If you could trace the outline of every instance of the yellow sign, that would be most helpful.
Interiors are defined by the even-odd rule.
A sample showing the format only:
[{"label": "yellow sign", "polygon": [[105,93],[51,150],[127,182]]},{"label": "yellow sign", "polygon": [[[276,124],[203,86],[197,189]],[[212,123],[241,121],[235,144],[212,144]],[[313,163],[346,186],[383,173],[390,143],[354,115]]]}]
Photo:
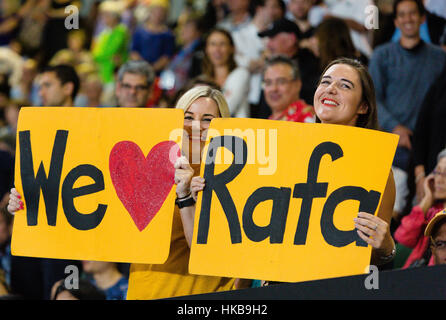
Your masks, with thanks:
[{"label": "yellow sign", "polygon": [[398,139],[395,135],[359,128],[335,125],[309,124],[267,120],[227,119],[214,119],[211,125],[204,153],[201,174],[205,179],[207,185],[198,198],[189,269],[190,273],[253,279],[293,282],[361,274],[365,272],[370,263],[371,249],[357,234],[353,220],[359,211],[363,211],[376,214],[386,185]]},{"label": "yellow sign", "polygon": [[[52,258],[144,263],[162,263],[168,258],[175,196],[174,173],[174,162],[180,154],[183,120],[183,111],[175,109],[119,108],[46,108],[32,107],[21,109],[18,126],[15,174],[15,185],[25,201],[25,212],[19,211],[15,216],[11,251],[14,255]],[[174,132],[178,133],[175,140],[171,138]]]}]

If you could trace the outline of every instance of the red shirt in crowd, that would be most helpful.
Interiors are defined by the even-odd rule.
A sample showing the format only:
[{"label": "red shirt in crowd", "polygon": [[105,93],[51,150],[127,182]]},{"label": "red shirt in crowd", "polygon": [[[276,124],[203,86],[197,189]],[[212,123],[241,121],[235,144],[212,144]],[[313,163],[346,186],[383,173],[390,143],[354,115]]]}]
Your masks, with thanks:
[{"label": "red shirt in crowd", "polygon": [[314,118],[314,114],[313,107],[308,105],[302,100],[298,100],[290,105],[287,109],[285,109],[279,117],[270,116],[269,119],[274,120],[280,120],[298,122],[311,123],[315,122]]}]

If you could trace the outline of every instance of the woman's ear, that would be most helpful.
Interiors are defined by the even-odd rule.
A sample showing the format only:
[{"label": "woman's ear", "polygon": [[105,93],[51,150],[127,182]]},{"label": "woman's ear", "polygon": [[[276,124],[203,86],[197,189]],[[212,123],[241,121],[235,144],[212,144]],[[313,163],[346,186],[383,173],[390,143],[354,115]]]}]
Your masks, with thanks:
[{"label": "woman's ear", "polygon": [[366,114],[368,111],[369,107],[367,102],[363,101],[360,105],[358,109],[357,115],[358,114]]}]

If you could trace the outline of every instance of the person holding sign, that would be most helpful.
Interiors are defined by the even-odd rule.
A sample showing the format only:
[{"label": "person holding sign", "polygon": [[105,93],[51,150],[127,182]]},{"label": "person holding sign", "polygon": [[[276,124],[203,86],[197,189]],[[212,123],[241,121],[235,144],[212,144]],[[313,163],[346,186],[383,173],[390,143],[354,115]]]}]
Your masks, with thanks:
[{"label": "person holding sign", "polygon": [[188,267],[190,250],[189,248],[193,230],[195,202],[191,194],[190,184],[192,177],[199,174],[201,151],[206,140],[207,130],[212,119],[222,117],[229,117],[230,113],[225,99],[221,92],[206,86],[197,86],[186,92],[178,101],[176,107],[184,110],[183,152],[184,156],[179,158],[175,164],[175,178],[177,198],[176,202],[177,206],[174,216],[170,254],[168,260],[163,264],[154,265],[132,264],[130,270],[129,284],[127,299],[155,299],[228,290],[234,287],[234,279],[189,274]]},{"label": "person holding sign", "polygon": [[[314,107],[316,115],[316,122],[324,124],[334,124],[361,127],[368,129],[378,130],[377,110],[373,82],[368,72],[360,62],[346,58],[340,58],[330,63],[323,72],[314,96]],[[392,172],[390,172],[377,216],[366,212],[359,212],[358,216],[354,219],[359,237],[373,247],[371,260],[371,264],[381,265],[391,261],[395,254],[395,244],[390,232],[390,225],[395,197],[395,185]]]}]

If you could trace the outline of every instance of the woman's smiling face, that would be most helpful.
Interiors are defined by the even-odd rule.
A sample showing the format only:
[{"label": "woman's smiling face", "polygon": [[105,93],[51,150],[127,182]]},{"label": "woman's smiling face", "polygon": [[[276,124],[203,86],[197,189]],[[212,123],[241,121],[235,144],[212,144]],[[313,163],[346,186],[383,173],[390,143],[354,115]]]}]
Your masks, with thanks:
[{"label": "woman's smiling face", "polygon": [[367,111],[367,104],[362,101],[362,86],[358,72],[351,66],[344,64],[334,64],[323,75],[314,96],[314,105],[315,113],[321,121],[321,123],[336,124],[355,126],[359,114],[365,114]]}]

